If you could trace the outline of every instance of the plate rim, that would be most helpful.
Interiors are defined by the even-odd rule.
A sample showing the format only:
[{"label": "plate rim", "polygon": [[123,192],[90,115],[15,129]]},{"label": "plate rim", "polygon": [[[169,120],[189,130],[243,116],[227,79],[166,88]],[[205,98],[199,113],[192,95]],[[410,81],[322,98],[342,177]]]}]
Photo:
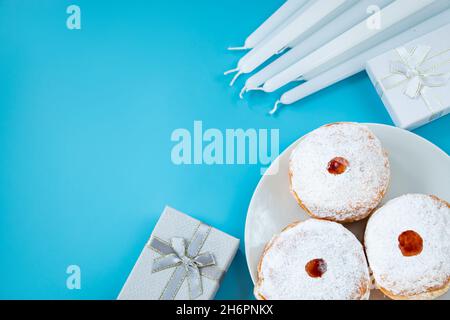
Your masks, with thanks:
[{"label": "plate rim", "polygon": [[[245,254],[248,272],[249,272],[253,285],[257,284],[256,283],[256,279],[254,279],[252,271],[250,266],[249,255],[249,250],[247,245],[248,241],[249,219],[249,212],[257,192],[260,189],[264,179],[266,178],[267,174],[279,159],[285,155],[288,151],[304,137],[313,131],[323,126],[322,125],[310,131],[309,131],[297,139],[284,149],[271,164],[264,175],[260,179],[257,185],[254,190],[247,209],[245,224],[244,235],[244,242]],[[411,131],[390,125],[378,123],[352,122],[347,123],[356,123],[370,127],[378,127],[399,132],[403,134],[409,135],[424,142],[434,149],[439,153],[445,157],[450,161],[450,156],[446,152],[436,145],[430,141],[423,137]]]}]

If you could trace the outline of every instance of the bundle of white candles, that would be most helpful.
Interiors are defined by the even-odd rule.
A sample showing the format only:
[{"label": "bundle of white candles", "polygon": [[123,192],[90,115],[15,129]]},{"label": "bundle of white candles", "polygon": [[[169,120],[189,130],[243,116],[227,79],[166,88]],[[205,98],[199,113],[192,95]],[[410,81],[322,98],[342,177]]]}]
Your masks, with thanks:
[{"label": "bundle of white candles", "polygon": [[[281,104],[291,104],[335,83],[364,70],[365,62],[372,58],[442,26],[450,22],[450,1],[444,0],[287,0],[275,13],[247,38],[243,47],[230,48],[230,50],[249,50],[239,61],[237,68],[228,71],[224,74],[236,73],[229,85],[233,85],[239,75],[251,73],[259,68],[261,69],[247,79],[240,95],[242,97],[245,92],[253,90],[273,92],[292,82],[300,80],[304,82],[295,88],[284,93],[276,103],[271,113],[275,113]],[[259,67],[276,54],[280,55],[276,60],[264,68]]]}]

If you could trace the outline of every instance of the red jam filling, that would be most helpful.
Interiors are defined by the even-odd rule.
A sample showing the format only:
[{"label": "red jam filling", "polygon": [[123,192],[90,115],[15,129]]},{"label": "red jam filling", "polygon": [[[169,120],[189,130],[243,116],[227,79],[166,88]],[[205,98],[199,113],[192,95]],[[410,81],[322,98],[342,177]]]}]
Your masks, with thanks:
[{"label": "red jam filling", "polygon": [[315,259],[310,261],[306,264],[305,269],[309,276],[313,278],[320,278],[327,270],[327,266],[326,262],[322,259]]},{"label": "red jam filling", "polygon": [[338,175],[344,173],[346,170],[349,164],[349,163],[345,158],[339,157],[334,157],[328,164],[328,165],[327,169],[330,174]]},{"label": "red jam filling", "polygon": [[409,257],[418,255],[422,252],[423,248],[423,241],[421,237],[417,232],[410,230],[409,230],[400,234],[398,238],[399,246],[400,249],[403,255],[404,256]]}]

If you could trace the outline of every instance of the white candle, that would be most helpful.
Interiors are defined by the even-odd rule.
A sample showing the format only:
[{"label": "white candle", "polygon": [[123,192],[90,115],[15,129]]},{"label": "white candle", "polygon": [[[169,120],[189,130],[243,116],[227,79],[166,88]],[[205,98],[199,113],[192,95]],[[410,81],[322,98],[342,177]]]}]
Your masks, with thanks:
[{"label": "white candle", "polygon": [[313,33],[312,35],[300,42],[292,49],[257,73],[248,78],[240,95],[246,91],[255,90],[269,79],[287,68],[318,48],[332,40],[355,25],[372,14],[367,12],[367,8],[372,5],[382,8],[395,0],[362,0],[344,12],[322,28]]},{"label": "white candle", "polygon": [[243,47],[230,47],[229,50],[245,50],[254,48],[257,45],[263,40],[272,32],[281,25],[309,0],[288,0],[276,11],[262,24],[251,34],[246,38],[245,43]]},{"label": "white candle", "polygon": [[380,29],[368,28],[366,21],[361,22],[334,40],[325,45],[265,82],[261,89],[267,92],[272,92],[278,89],[292,81],[303,77],[306,73],[314,71],[315,69],[323,71],[339,63],[342,63],[359,53],[387,39],[435,14],[444,7],[450,5],[450,1],[430,0],[411,1],[409,0],[397,0],[381,10],[380,15],[382,19],[382,24]]},{"label": "white candle", "polygon": [[379,55],[411,41],[443,26],[449,23],[450,19],[450,8],[441,13],[423,22],[418,25],[403,32],[379,44],[365,52],[356,56],[342,64],[335,67],[313,78],[308,77],[308,81],[284,93],[277,102],[275,107],[270,113],[274,113],[280,105],[288,105],[296,102],[325,88],[364,70],[367,61]]},{"label": "white candle", "polygon": [[225,72],[227,74],[237,72],[230,84],[231,86],[240,74],[251,72],[274,55],[280,51],[302,35],[306,33],[311,29],[315,27],[322,26],[341,13],[345,9],[354,4],[357,0],[315,0],[308,4],[307,8],[299,14],[280,30],[276,30],[275,34],[255,47],[243,57],[240,60],[236,69]]}]

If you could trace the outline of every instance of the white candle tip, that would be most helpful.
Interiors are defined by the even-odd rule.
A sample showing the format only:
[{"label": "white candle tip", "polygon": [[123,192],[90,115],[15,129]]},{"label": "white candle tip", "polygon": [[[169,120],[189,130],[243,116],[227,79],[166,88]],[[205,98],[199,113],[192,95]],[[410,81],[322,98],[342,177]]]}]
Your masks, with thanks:
[{"label": "white candle tip", "polygon": [[270,116],[271,115],[274,115],[278,110],[280,106],[280,105],[284,104],[279,100],[277,100],[272,110],[269,111]]},{"label": "white candle tip", "polygon": [[247,93],[248,92],[253,91],[261,91],[265,92],[264,88],[262,87],[255,87],[253,88],[246,88]]}]

